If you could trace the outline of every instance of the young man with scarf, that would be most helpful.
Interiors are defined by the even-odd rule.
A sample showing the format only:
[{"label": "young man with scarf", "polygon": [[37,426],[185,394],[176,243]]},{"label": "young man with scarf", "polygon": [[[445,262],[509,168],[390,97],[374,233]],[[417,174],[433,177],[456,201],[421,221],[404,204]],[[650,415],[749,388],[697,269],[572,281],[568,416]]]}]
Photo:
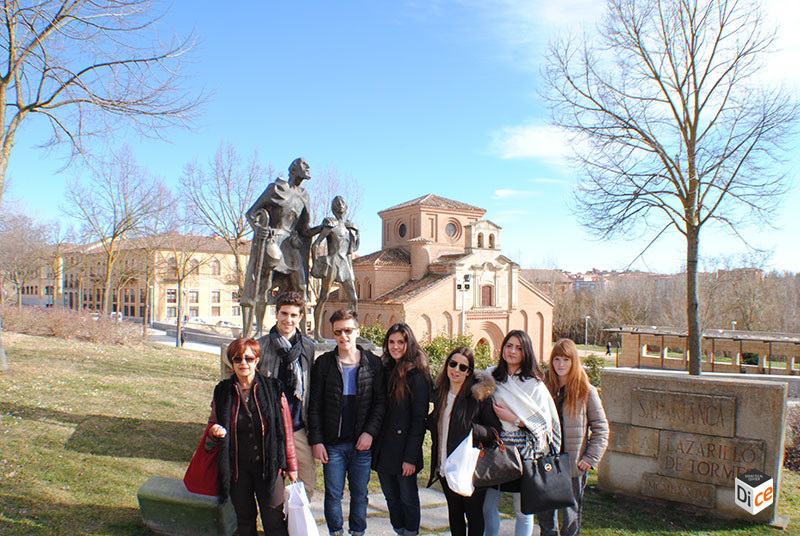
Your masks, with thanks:
[{"label": "young man with scarf", "polygon": [[299,478],[304,484],[308,497],[312,497],[316,482],[316,472],[314,459],[307,435],[307,411],[310,387],[310,371],[314,360],[315,346],[312,339],[304,335],[298,327],[302,320],[305,303],[300,293],[292,291],[278,295],[276,301],[276,323],[267,335],[258,340],[261,350],[261,359],[259,363],[259,371],[266,376],[278,378],[282,382],[285,396],[289,404],[292,416],[297,457]]}]

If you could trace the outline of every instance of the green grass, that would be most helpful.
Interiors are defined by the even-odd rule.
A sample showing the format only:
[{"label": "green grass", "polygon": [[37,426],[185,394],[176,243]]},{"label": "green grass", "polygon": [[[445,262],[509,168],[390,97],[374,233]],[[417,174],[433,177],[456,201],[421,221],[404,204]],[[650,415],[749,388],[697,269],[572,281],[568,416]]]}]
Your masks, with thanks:
[{"label": "green grass", "polygon": [[[151,474],[181,478],[202,433],[219,368],[217,356],[160,346],[120,347],[3,333],[11,369],[0,375],[0,533],[4,536],[70,535],[150,535],[142,524],[136,499],[136,491]],[[795,519],[786,531],[699,516],[676,505],[618,497],[597,490],[592,472],[585,498],[582,535],[595,536],[660,534],[669,536],[800,535],[800,476],[785,469],[779,510]],[[502,495],[501,511],[511,514],[510,496]],[[421,488],[428,482],[429,460],[419,478]],[[380,489],[374,472],[369,490]],[[321,471],[317,489],[323,489]],[[423,452],[430,453],[427,441]]]}]

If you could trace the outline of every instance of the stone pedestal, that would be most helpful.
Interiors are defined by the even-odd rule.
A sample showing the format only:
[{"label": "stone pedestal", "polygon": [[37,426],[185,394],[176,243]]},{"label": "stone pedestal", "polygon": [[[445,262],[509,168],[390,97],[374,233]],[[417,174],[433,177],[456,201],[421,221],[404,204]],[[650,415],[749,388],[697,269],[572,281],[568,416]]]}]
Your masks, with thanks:
[{"label": "stone pedestal", "polygon": [[156,534],[175,536],[232,536],[236,530],[236,517],[230,501],[220,505],[216,497],[196,494],[187,491],[181,479],[152,476],[138,489],[137,496],[144,524]]},{"label": "stone pedestal", "polygon": [[[722,378],[706,376],[690,376],[684,372],[648,371],[633,369],[605,369],[602,374],[602,398],[610,425],[610,437],[608,449],[598,469],[598,485],[603,490],[690,504],[708,513],[769,523],[774,521],[784,444],[784,424],[787,390],[786,385],[746,377]],[[735,504],[735,478],[754,468],[772,477],[775,484],[775,503],[754,516]]]}]

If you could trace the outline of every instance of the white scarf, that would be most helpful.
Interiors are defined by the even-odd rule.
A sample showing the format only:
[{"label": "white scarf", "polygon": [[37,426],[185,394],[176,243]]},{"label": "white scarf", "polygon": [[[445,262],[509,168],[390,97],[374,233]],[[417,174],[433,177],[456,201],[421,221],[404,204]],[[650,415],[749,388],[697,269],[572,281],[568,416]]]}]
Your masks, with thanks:
[{"label": "white scarf", "polygon": [[[505,382],[497,382],[497,387],[493,397],[495,402],[504,406],[517,416],[528,431],[533,435],[535,443],[535,449],[537,453],[548,452],[550,443],[558,452],[561,441],[561,430],[556,407],[547,387],[544,383],[534,378],[521,378],[509,375]],[[512,424],[501,420],[504,430],[513,431],[519,429]]]}]

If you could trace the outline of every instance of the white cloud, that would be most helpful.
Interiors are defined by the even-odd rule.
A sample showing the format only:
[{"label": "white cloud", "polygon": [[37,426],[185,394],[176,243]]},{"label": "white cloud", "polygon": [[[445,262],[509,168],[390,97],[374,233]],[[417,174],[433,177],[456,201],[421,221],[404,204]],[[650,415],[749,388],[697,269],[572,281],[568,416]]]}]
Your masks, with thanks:
[{"label": "white cloud", "polygon": [[493,199],[497,200],[512,199],[526,198],[538,195],[538,192],[521,190],[507,189],[499,189],[494,191]]},{"label": "white cloud", "polygon": [[568,152],[567,139],[561,131],[555,127],[530,125],[524,126],[504,127],[492,134],[491,151],[504,159],[527,158],[541,159],[552,163],[563,164],[564,158]]}]

